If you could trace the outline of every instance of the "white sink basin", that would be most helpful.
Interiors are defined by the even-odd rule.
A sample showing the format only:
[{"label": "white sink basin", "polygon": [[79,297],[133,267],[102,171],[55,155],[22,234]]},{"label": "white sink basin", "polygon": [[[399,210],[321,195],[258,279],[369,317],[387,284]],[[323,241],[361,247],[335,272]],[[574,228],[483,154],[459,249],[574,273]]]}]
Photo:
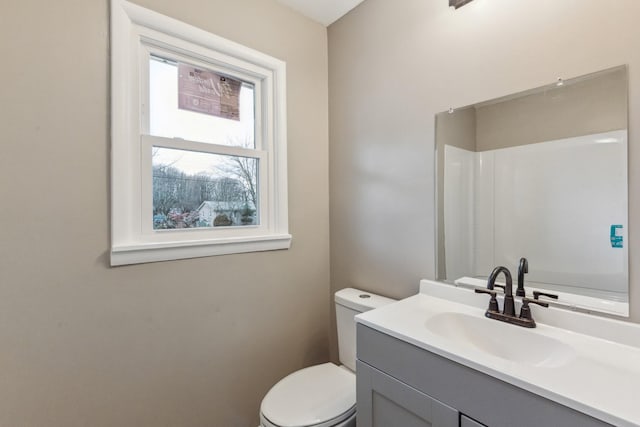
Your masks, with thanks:
[{"label": "white sink basin", "polygon": [[575,351],[569,346],[553,338],[538,334],[525,328],[490,319],[457,312],[444,312],[435,315],[426,321],[425,326],[433,333],[438,335],[459,345],[472,347],[483,352],[512,362],[525,364],[540,367],[554,368],[563,366],[575,358]]}]

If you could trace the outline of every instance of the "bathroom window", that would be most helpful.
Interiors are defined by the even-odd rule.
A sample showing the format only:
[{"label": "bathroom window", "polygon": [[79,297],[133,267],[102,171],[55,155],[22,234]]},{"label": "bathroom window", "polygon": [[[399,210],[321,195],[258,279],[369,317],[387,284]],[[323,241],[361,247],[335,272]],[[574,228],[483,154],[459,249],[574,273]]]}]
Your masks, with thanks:
[{"label": "bathroom window", "polygon": [[286,249],[290,244],[287,221],[285,85],[285,64],[281,61],[123,0],[112,1],[112,234],[111,265],[117,265],[265,250]]}]

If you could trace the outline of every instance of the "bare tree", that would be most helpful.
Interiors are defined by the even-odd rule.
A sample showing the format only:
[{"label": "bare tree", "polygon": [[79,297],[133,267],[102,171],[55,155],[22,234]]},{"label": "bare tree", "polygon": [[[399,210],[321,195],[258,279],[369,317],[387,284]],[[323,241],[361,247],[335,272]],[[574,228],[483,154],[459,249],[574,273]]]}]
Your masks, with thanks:
[{"label": "bare tree", "polygon": [[[235,179],[241,183],[243,190],[243,196],[245,205],[251,205],[251,209],[256,209],[258,205],[257,175],[258,171],[258,166],[257,159],[249,157],[232,156],[228,156],[226,161],[221,165],[217,166],[218,171],[227,177]],[[245,148],[254,148],[253,137],[244,137],[246,138],[229,140],[229,145],[238,146]]]},{"label": "bare tree", "polygon": [[239,180],[243,187],[245,202],[252,202],[253,207],[257,207],[257,163],[256,159],[244,157],[231,157],[231,173]]}]

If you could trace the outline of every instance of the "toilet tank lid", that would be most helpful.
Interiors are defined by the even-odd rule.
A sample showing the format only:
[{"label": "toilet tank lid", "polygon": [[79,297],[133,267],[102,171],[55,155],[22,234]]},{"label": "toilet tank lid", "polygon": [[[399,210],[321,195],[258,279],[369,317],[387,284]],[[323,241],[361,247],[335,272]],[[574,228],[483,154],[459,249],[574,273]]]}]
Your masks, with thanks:
[{"label": "toilet tank lid", "polygon": [[360,312],[365,312],[395,302],[395,300],[368,292],[353,288],[346,288],[335,292],[335,302],[341,305]]}]

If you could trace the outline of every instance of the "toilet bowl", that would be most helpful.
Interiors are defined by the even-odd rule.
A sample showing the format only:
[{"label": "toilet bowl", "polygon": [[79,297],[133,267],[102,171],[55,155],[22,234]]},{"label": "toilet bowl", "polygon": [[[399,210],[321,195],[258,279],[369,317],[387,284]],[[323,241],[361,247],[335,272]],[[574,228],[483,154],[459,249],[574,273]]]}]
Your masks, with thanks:
[{"label": "toilet bowl", "polygon": [[261,423],[263,427],[317,426],[321,427],[348,426],[355,426],[355,375],[346,368],[330,363],[325,363],[296,371],[284,378],[271,388],[263,400],[261,407]]},{"label": "toilet bowl", "polygon": [[339,366],[331,362],[313,366],[299,370],[287,376],[274,385],[265,396],[261,404],[260,415],[261,427],[356,427],[356,388],[355,365],[356,328],[354,315],[391,303],[394,300],[351,288],[347,288],[336,292],[335,297],[339,352],[341,365]]}]

